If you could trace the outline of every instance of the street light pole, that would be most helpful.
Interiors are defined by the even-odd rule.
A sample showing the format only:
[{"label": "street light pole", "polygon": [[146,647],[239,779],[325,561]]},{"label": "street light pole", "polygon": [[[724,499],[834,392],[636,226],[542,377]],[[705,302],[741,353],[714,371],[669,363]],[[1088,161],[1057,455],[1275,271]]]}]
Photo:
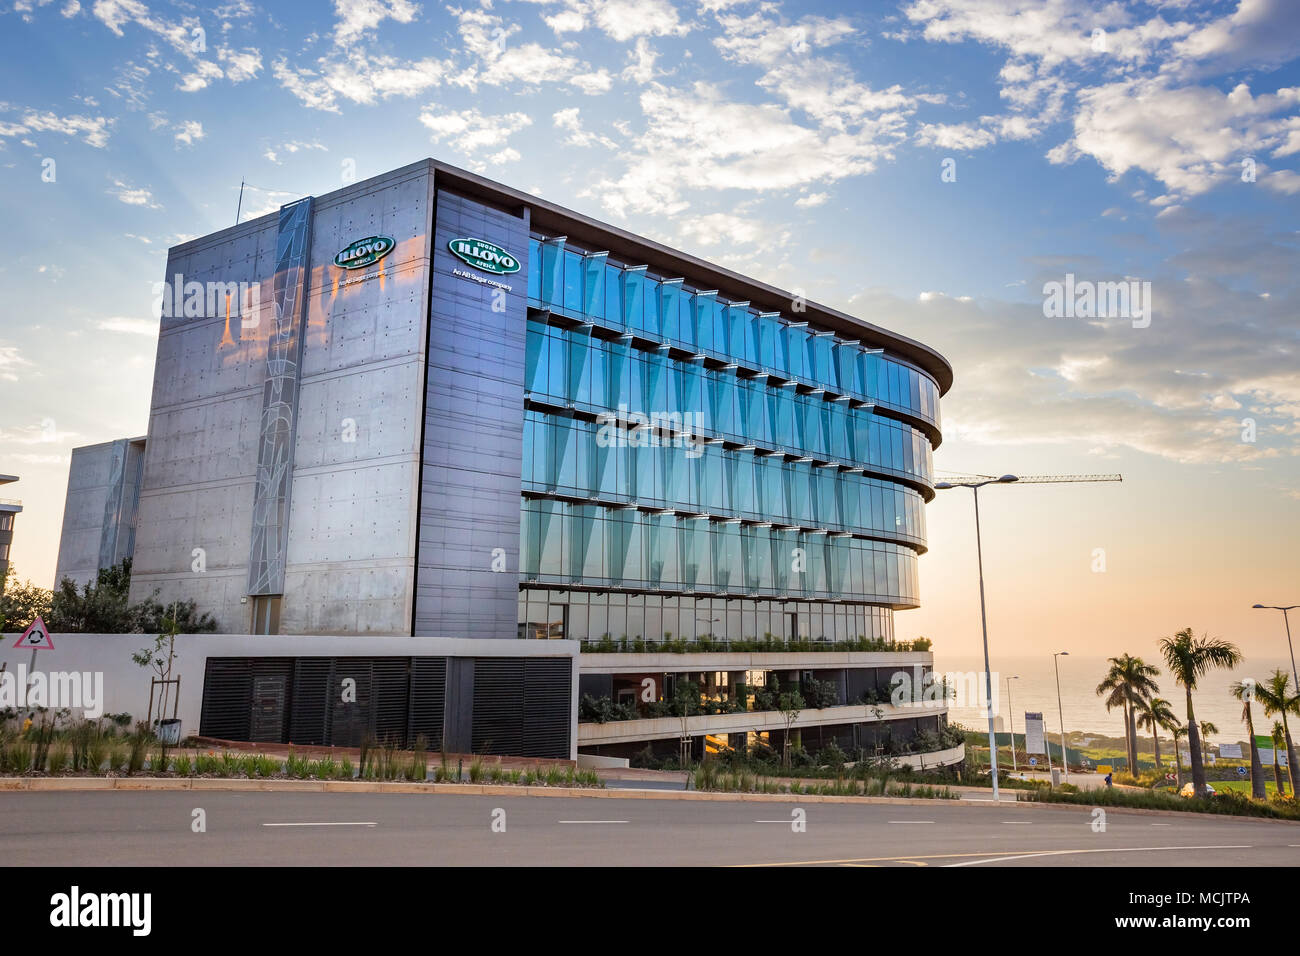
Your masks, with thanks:
[{"label": "street light pole", "polygon": [[973,491],[977,545],[977,557],[985,671],[986,695],[986,705],[992,781],[992,794],[994,802],[999,801],[999,788],[996,739],[994,724],[992,681],[988,640],[984,582],[982,566],[982,548],[980,532],[978,501],[978,488],[991,483],[1009,483],[1018,480],[1015,475],[1005,475],[1000,478],[976,483],[959,483],[939,482],[934,485],[936,490],[944,490],[955,487],[970,487]]},{"label": "street light pole", "polygon": [[1061,651],[1053,655],[1056,674],[1056,684],[1058,695],[1058,715],[1060,720],[1062,755],[1062,765],[1064,773],[1064,781],[1068,783],[1068,758],[1065,735],[1059,678],[1059,656],[1069,656],[1069,652]]},{"label": "street light pole", "polygon": [[1289,610],[1300,608],[1300,605],[1284,606],[1267,606],[1260,604],[1254,604],[1253,609],[1274,609],[1282,611],[1286,630],[1289,651],[1293,668],[1293,678],[1295,682],[1294,691],[1300,694],[1300,673],[1297,673],[1296,662],[1289,625]]},{"label": "street light pole", "polygon": [[1011,754],[1013,763],[1013,772],[1018,770],[1014,737],[1014,710],[1012,704],[1010,681],[1014,679],[1019,679],[1018,675],[1013,675],[1006,678],[1010,731]]}]

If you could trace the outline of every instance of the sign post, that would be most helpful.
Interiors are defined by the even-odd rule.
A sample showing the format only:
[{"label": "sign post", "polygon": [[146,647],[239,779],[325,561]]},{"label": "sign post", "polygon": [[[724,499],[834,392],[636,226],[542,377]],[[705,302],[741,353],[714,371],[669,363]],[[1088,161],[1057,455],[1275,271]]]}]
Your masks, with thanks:
[{"label": "sign post", "polygon": [[1048,770],[1052,768],[1050,753],[1047,749],[1043,716],[1041,712],[1026,712],[1024,718],[1026,749],[1027,754],[1045,754],[1047,758]]},{"label": "sign post", "polygon": [[12,647],[17,648],[27,647],[31,649],[31,656],[28,669],[28,690],[35,671],[36,654],[39,649],[54,649],[51,637],[41,617],[37,616]]}]

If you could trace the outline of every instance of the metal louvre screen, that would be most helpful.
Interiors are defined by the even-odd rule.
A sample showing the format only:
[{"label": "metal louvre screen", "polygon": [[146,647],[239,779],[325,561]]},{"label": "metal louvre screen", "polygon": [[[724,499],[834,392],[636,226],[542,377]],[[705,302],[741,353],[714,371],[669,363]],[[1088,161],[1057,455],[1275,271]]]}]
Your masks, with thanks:
[{"label": "metal louvre screen", "polygon": [[334,746],[349,747],[359,747],[370,729],[371,687],[371,658],[335,658],[331,681],[329,704],[331,713],[329,743]]},{"label": "metal louvre screen", "polygon": [[471,718],[470,731],[453,743],[479,753],[564,759],[570,755],[572,661],[553,658],[473,658],[473,700],[449,701],[449,661],[440,657],[305,657],[301,658],[208,658],[205,669],[199,734],[229,740],[291,743],[300,745],[358,747],[367,736],[408,749],[422,736],[429,751],[445,746],[449,705],[465,709],[459,719]]},{"label": "metal louvre screen", "polygon": [[329,741],[328,704],[334,660],[330,658],[302,658],[297,660],[295,667],[289,726],[289,742],[305,745],[324,745]]},{"label": "metal louvre screen", "polygon": [[524,755],[524,725],[523,698],[525,687],[525,670],[523,658],[476,658],[475,663],[472,726],[472,752],[477,753],[489,753],[505,755]]},{"label": "metal louvre screen", "polygon": [[566,759],[570,755],[571,660],[567,659],[530,659],[525,662],[524,694],[523,753],[532,756]]},{"label": "metal louvre screen", "polygon": [[375,740],[381,743],[390,742],[399,746],[408,746],[407,733],[408,703],[410,678],[410,658],[378,658],[371,661],[371,689],[370,730]]},{"label": "metal louvre screen", "polygon": [[199,732],[202,736],[230,740],[247,740],[249,736],[252,694],[252,659],[238,658],[234,659],[209,659],[206,663]]},{"label": "metal louvre screen", "polygon": [[446,692],[447,662],[445,658],[413,658],[411,664],[408,722],[408,745],[413,745],[417,738],[424,736],[428,750],[442,749]]}]

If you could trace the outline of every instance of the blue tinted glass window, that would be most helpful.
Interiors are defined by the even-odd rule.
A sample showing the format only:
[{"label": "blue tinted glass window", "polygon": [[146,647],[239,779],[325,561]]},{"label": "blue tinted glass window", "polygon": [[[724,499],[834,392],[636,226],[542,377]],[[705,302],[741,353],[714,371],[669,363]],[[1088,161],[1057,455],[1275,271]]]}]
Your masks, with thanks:
[{"label": "blue tinted glass window", "polygon": [[596,318],[604,318],[606,309],[605,304],[605,276],[606,256],[588,256],[584,262],[583,269],[584,291],[584,303],[583,312]]},{"label": "blue tinted glass window", "polygon": [[566,250],[563,257],[564,263],[564,287],[562,304],[565,309],[575,312],[581,312],[583,305],[583,257],[575,252]]},{"label": "blue tinted glass window", "polygon": [[644,305],[644,286],[645,278],[643,270],[624,270],[623,277],[623,324],[630,329],[641,330]]},{"label": "blue tinted glass window", "polygon": [[664,339],[659,310],[660,298],[659,294],[660,282],[647,276],[644,281],[642,327],[649,337],[658,342]]}]

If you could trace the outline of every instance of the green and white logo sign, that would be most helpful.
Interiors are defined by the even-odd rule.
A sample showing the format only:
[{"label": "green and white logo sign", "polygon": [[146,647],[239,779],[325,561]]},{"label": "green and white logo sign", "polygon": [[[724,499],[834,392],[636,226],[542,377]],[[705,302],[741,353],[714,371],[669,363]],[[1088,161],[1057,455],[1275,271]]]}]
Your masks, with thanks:
[{"label": "green and white logo sign", "polygon": [[335,255],[334,261],[336,265],[346,269],[357,269],[373,264],[391,252],[395,245],[395,239],[385,236],[373,236],[354,241]]},{"label": "green and white logo sign", "polygon": [[492,243],[476,238],[455,238],[448,243],[449,250],[468,265],[480,270],[500,275],[510,274],[520,271],[521,263],[506,250]]}]

